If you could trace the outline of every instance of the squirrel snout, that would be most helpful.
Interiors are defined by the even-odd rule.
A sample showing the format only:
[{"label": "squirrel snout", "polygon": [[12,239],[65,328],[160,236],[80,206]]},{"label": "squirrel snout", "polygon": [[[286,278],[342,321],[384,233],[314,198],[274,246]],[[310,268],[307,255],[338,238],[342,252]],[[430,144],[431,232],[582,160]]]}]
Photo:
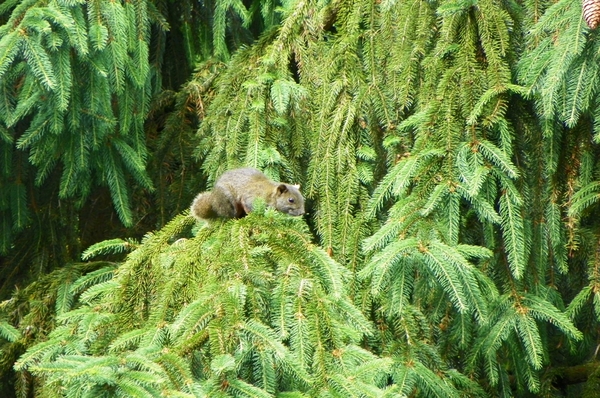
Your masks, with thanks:
[{"label": "squirrel snout", "polygon": [[305,214],[305,212],[304,208],[299,208],[291,211],[290,214],[294,216],[300,216],[304,214]]}]

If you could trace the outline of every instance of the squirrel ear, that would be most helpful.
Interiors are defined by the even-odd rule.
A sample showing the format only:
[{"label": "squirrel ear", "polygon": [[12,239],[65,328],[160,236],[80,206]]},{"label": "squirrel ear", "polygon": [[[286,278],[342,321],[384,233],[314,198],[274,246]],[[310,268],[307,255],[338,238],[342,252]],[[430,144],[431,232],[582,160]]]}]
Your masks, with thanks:
[{"label": "squirrel ear", "polygon": [[278,194],[282,194],[288,191],[286,184],[279,184],[276,189]]},{"label": "squirrel ear", "polygon": [[293,185],[296,189],[300,190],[300,184],[296,184],[294,185]]}]

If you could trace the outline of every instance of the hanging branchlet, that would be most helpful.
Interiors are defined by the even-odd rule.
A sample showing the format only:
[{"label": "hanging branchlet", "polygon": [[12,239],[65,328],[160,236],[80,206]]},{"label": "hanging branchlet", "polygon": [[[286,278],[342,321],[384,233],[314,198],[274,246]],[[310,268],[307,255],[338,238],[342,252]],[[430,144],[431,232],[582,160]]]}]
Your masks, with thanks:
[{"label": "hanging branchlet", "polygon": [[[9,130],[17,150],[27,151],[32,168],[31,173],[21,169],[13,171],[20,176],[16,180],[34,179],[37,186],[44,184],[51,176],[55,178],[59,197],[84,203],[95,184],[99,183],[109,188],[116,212],[124,225],[130,226],[134,223],[130,199],[131,194],[128,180],[132,180],[145,189],[152,190],[152,184],[145,170],[147,152],[145,144],[144,119],[148,112],[151,95],[157,91],[157,80],[152,77],[157,72],[149,62],[150,52],[151,26],[155,26],[160,35],[168,27],[151,2],[139,1],[93,2],[28,2],[14,8],[8,23],[0,27],[0,89],[7,96],[0,106],[0,122],[3,138]],[[22,214],[15,220],[15,229],[19,230],[24,222],[31,221],[27,216],[32,198],[20,193],[21,189],[17,183],[13,214]],[[15,182],[4,179],[1,183],[11,185]],[[4,233],[0,240],[0,247],[4,246]],[[0,220],[5,218],[4,212],[0,212]]]}]

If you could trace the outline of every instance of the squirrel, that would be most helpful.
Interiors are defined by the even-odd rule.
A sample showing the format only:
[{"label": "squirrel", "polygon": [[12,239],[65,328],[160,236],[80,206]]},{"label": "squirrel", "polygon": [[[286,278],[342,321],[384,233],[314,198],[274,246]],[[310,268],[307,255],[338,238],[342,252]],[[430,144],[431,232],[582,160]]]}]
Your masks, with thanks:
[{"label": "squirrel", "polygon": [[260,198],[266,201],[267,206],[293,216],[299,216],[305,213],[304,204],[304,199],[299,189],[299,185],[293,185],[271,181],[268,177],[258,170],[253,168],[239,168],[228,171],[221,175],[216,182],[212,191],[198,194],[192,204],[190,210],[192,215],[199,220],[208,220],[218,218],[240,218],[252,211],[254,200]]}]

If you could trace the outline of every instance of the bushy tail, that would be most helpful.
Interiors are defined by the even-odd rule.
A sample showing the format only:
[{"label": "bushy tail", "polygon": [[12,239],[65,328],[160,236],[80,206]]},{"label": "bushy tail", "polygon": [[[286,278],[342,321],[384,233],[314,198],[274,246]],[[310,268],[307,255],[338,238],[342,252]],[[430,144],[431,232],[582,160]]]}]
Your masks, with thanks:
[{"label": "bushy tail", "polygon": [[190,211],[193,216],[199,220],[213,219],[219,216],[218,215],[213,208],[212,203],[211,196],[211,192],[205,192],[197,195],[193,202],[191,206]]}]

